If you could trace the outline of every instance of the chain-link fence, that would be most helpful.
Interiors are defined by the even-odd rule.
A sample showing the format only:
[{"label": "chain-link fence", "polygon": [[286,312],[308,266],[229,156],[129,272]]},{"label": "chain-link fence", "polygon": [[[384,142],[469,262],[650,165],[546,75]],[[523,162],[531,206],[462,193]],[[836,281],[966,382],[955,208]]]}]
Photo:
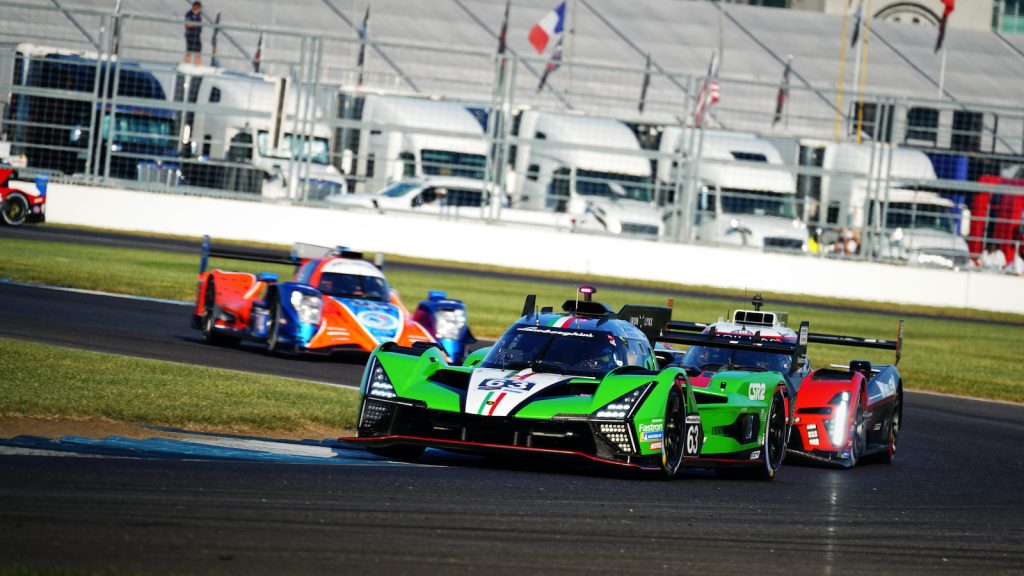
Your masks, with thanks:
[{"label": "chain-link fence", "polygon": [[962,269],[1012,267],[1024,238],[1024,107],[1003,107],[776,83],[672,73],[649,64],[632,67],[523,57],[510,53],[333,35],[206,22],[201,62],[183,62],[182,21],[147,15],[10,3],[6,12],[29,23],[45,22],[55,30],[45,45],[25,43],[0,44],[1,154],[26,177],[47,171],[51,178],[185,194],[212,194],[259,200],[315,203],[343,209],[407,212],[558,227],[576,231]]}]

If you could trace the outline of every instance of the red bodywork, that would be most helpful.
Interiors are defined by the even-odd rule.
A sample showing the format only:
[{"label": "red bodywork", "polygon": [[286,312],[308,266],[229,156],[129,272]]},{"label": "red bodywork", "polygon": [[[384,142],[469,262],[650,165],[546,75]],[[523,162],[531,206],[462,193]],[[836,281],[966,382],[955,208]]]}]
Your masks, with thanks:
[{"label": "red bodywork", "polygon": [[0,206],[10,197],[16,195],[25,199],[28,211],[27,218],[28,221],[45,221],[45,213],[46,195],[35,191],[27,191],[15,188],[9,186],[9,180],[14,170],[10,168],[0,168]]}]

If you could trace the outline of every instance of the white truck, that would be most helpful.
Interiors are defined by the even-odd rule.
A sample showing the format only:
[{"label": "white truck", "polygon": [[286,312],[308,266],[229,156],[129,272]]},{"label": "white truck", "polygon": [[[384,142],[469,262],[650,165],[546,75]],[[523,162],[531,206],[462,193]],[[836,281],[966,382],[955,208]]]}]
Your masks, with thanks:
[{"label": "white truck", "polygon": [[[660,191],[670,191],[661,195],[663,203],[672,203],[674,189],[684,190],[687,178],[695,185],[696,206],[693,211],[692,236],[699,242],[716,245],[740,246],[781,251],[807,251],[809,237],[806,225],[800,218],[796,206],[796,179],[791,168],[787,168],[778,150],[769,142],[754,134],[716,130],[693,130],[676,126],[663,127],[657,146],[662,157],[656,162],[656,174]],[[680,173],[678,160],[680,155],[697,160],[697,175],[687,174],[685,166]]]},{"label": "white truck", "polygon": [[589,227],[592,222],[606,232],[646,237],[660,237],[664,230],[662,214],[654,202],[651,164],[644,154],[634,133],[622,122],[612,119],[569,114],[524,110],[519,112],[514,124],[513,136],[520,140],[512,148],[509,159],[512,173],[508,179],[513,208],[549,211],[576,216]]},{"label": "white truck", "polygon": [[[962,236],[969,228],[970,211],[958,209],[953,202],[932,191],[939,183],[932,164],[926,154],[919,150],[882,145],[872,159],[872,144],[831,143],[825,145],[822,167],[826,172],[821,178],[819,219],[821,224],[858,230],[864,238],[871,236],[869,245],[875,256],[906,261],[915,264],[959,269],[969,266],[968,245]],[[884,220],[875,225],[876,214],[884,214]],[[872,190],[869,174],[873,174],[876,185]],[[882,176],[886,176],[889,183],[887,190]],[[881,232],[877,235],[872,231],[876,228]]]},{"label": "white truck", "polygon": [[[300,90],[286,78],[249,73],[245,74],[207,66],[178,64],[173,99],[195,105],[195,109],[183,113],[180,128],[186,155],[205,161],[226,161],[251,165],[262,179],[261,189],[263,197],[320,200],[329,195],[345,193],[347,183],[340,171],[331,164],[330,129],[317,120],[325,117],[323,108],[307,90]],[[305,122],[307,110],[311,105],[310,122]],[[193,169],[201,164],[192,163]]]},{"label": "white truck", "polygon": [[369,194],[406,178],[434,176],[453,176],[483,181],[487,178],[489,146],[481,123],[462,103],[401,96],[372,94],[341,94],[341,114],[342,119],[360,121],[365,126],[341,129],[342,168],[348,177],[353,192]]}]

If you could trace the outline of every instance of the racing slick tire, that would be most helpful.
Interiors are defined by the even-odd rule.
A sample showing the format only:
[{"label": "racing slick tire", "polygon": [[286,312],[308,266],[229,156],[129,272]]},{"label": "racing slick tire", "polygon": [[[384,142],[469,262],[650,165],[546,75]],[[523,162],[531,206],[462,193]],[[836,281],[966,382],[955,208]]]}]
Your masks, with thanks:
[{"label": "racing slick tire", "polygon": [[418,459],[425,451],[425,446],[407,445],[397,445],[393,446],[368,448],[369,453],[396,461],[412,461]]},{"label": "racing slick tire", "polygon": [[903,396],[901,385],[897,390],[894,402],[895,403],[889,425],[889,440],[887,450],[880,454],[880,461],[886,464],[890,464],[894,461],[896,454],[898,435],[901,426],[902,416],[902,400]]},{"label": "racing slick tire", "polygon": [[218,346],[237,346],[240,341],[236,338],[224,335],[216,331],[215,324],[216,317],[215,304],[215,286],[212,281],[208,283],[204,297],[203,313],[200,326],[201,330],[203,343]]},{"label": "racing slick tire", "polygon": [[18,226],[22,224],[27,220],[29,213],[29,207],[28,202],[24,196],[16,193],[12,193],[5,199],[0,207],[0,218],[4,224],[11,226]]},{"label": "racing slick tire", "polygon": [[280,304],[276,299],[271,303],[270,310],[270,314],[267,331],[266,348],[270,354],[276,354],[281,351],[280,338],[280,321],[282,313]]},{"label": "racing slick tire", "polygon": [[787,404],[786,395],[782,387],[776,387],[769,409],[763,443],[761,449],[764,456],[763,461],[755,468],[720,468],[716,470],[716,475],[722,478],[731,479],[755,479],[767,481],[773,480],[786,455],[788,432]]},{"label": "racing slick tire", "polygon": [[786,452],[788,431],[785,393],[781,387],[776,387],[769,409],[765,433],[764,443],[762,448],[764,453],[764,466],[759,467],[754,476],[759,479],[769,481],[773,479],[785,458]]},{"label": "racing slick tire", "polygon": [[847,467],[854,468],[863,457],[866,445],[866,430],[865,417],[862,397],[863,397],[862,391],[857,391],[857,403],[854,413],[854,418],[851,424],[850,436],[852,441],[851,452]]},{"label": "racing slick tire", "polygon": [[674,478],[681,464],[683,457],[683,448],[685,424],[685,412],[682,393],[677,386],[672,386],[668,394],[665,411],[661,469],[663,478],[667,480]]}]

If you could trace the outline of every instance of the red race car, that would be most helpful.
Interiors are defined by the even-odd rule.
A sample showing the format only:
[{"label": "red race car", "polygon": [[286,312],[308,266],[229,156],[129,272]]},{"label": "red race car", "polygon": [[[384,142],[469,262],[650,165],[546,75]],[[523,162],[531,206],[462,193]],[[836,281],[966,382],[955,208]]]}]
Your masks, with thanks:
[{"label": "red race car", "polygon": [[[236,344],[242,340],[261,342],[270,352],[324,354],[346,350],[372,351],[381,343],[394,342],[402,346],[439,346],[453,363],[460,363],[464,357],[466,343],[472,342],[465,307],[461,301],[447,298],[444,293],[432,292],[429,299],[421,303],[415,314],[410,314],[377,265],[362,259],[362,254],[345,249],[296,244],[290,256],[265,251],[240,248],[213,248],[205,236],[198,285],[198,297],[192,316],[192,326],[202,332],[204,342],[212,344]],[[279,282],[276,274],[206,270],[209,257],[296,265],[292,281]]]},{"label": "red race car", "polygon": [[[789,413],[793,424],[787,450],[805,458],[846,468],[853,467],[865,457],[874,455],[884,462],[891,462],[895,456],[898,435],[902,421],[903,382],[897,367],[901,355],[903,322],[899,321],[897,339],[893,341],[814,333],[809,333],[809,324],[803,321],[798,332],[786,326],[786,313],[759,310],[764,300],[756,295],[753,310],[736,310],[731,321],[720,320],[714,323],[670,322],[663,333],[662,341],[689,345],[685,353],[668,350],[659,351],[662,360],[686,367],[692,385],[698,388],[713,385],[723,379],[741,379],[750,372],[775,372],[786,385],[794,401]],[[807,343],[838,345],[892,350],[896,353],[894,365],[875,365],[865,360],[853,360],[848,364],[813,369],[807,354]]]},{"label": "red race car", "polygon": [[9,181],[14,172],[12,168],[0,164],[0,221],[7,225],[17,226],[27,222],[45,222],[45,212],[47,180],[46,175],[39,175],[36,179],[36,191],[28,191],[11,187]]}]

